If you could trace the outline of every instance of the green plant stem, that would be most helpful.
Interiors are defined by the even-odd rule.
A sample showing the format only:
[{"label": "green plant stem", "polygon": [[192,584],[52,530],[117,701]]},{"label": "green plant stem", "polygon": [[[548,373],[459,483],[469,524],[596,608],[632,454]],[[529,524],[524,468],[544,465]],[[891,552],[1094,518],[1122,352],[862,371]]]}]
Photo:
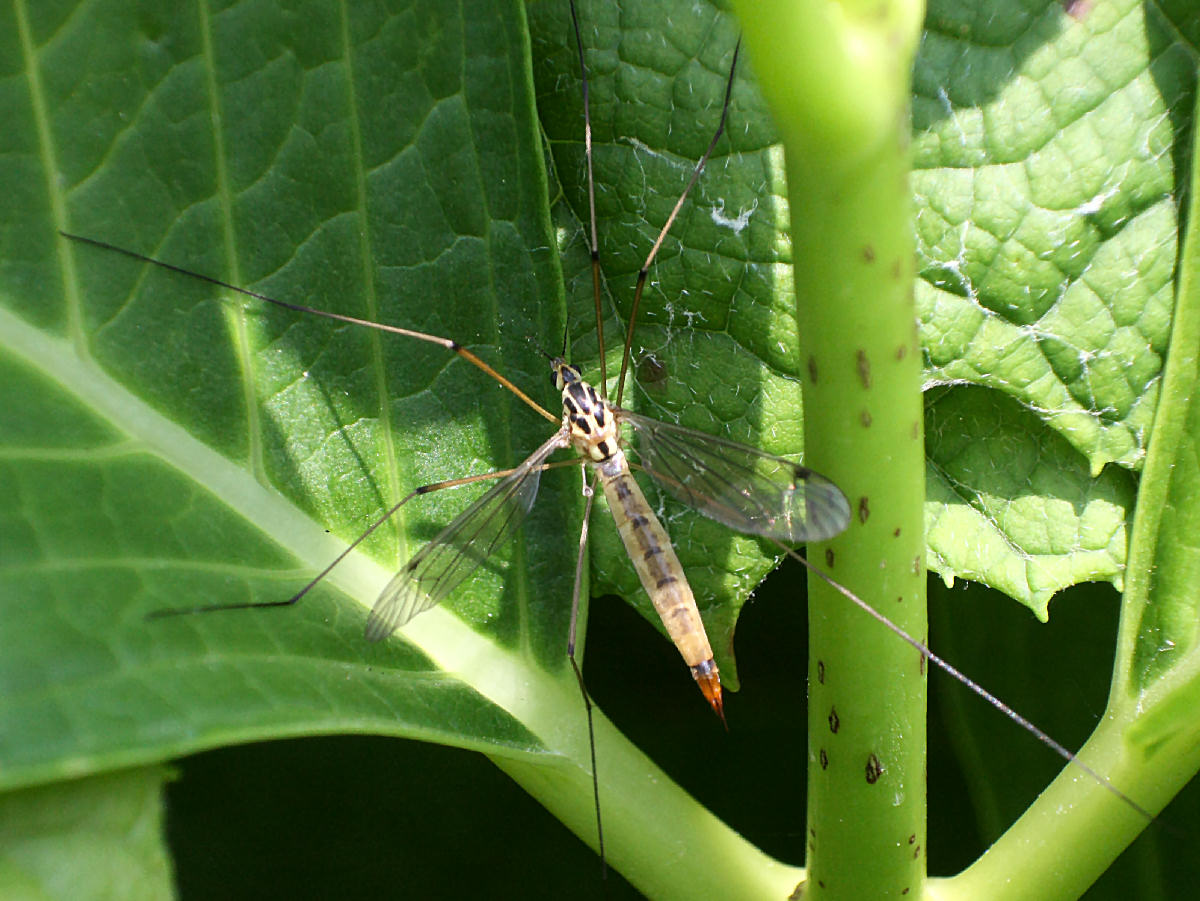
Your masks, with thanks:
[{"label": "green plant stem", "polygon": [[[925,638],[921,368],[913,302],[914,252],[908,182],[909,77],[923,11],[921,3],[850,4],[760,2],[740,4],[748,50],[785,141],[804,390],[806,462],[832,477],[847,492],[854,515],[852,527],[832,542],[808,548],[811,559],[917,639]],[[918,891],[925,873],[925,674],[922,656],[819,581],[810,578],[810,682],[807,852],[809,897],[893,897]]]},{"label": "green plant stem", "polygon": [[[596,750],[601,776],[600,794],[607,862],[649,898],[746,898],[786,897],[802,871],[780,863],[753,846],[686,793],[597,711]],[[493,758],[498,766],[592,847],[596,848],[596,820],[584,745],[560,767],[539,759]],[[562,713],[573,727],[582,716],[577,692],[571,705],[571,685],[564,685]],[[576,740],[580,729],[566,730]]]},{"label": "green plant stem", "polygon": [[[1031,901],[1079,898],[1148,824],[1145,818],[1075,766],[1067,766],[1021,817],[967,870],[949,880],[936,880],[931,886],[930,896],[943,901],[986,899],[990,901]],[[1128,710],[1120,717],[1106,717],[1078,754],[1080,759],[1151,811],[1159,811],[1194,773],[1200,754],[1193,741],[1175,741],[1147,755],[1131,747],[1126,737],[1135,712]]]},{"label": "green plant stem", "polygon": [[[1195,229],[1200,212],[1200,169],[1196,163],[1196,142],[1200,134],[1192,133],[1192,177],[1187,235],[1181,246],[1170,348],[1163,375],[1163,384],[1139,489],[1137,508],[1131,536],[1117,653],[1118,662],[1110,692],[1109,709],[1127,702],[1167,666],[1195,644],[1196,601],[1192,597],[1200,575],[1194,556],[1194,538],[1200,517],[1200,505],[1196,501],[1200,477],[1196,451],[1200,438],[1200,411],[1195,400],[1200,373],[1200,236]],[[1138,647],[1139,636],[1155,635],[1154,646]],[[1169,641],[1171,649],[1165,656],[1162,652]]]}]

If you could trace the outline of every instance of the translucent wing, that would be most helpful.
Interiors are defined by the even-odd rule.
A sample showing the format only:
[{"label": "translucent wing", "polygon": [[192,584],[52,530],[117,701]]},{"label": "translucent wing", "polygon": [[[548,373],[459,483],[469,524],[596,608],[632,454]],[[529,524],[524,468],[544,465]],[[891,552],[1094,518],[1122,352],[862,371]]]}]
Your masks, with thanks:
[{"label": "translucent wing", "polygon": [[368,618],[366,629],[367,641],[383,640],[415,616],[439,604],[500,546],[510,539],[533,505],[538,490],[543,463],[550,454],[565,445],[561,432],[541,446],[525,461],[451,522],[433,539],[413,556],[383,589]]},{"label": "translucent wing", "polygon": [[732,441],[620,410],[616,416],[631,426],[638,438],[637,449],[643,467],[661,486],[684,503],[739,532],[770,537],[788,544],[825,540],[843,531],[849,523],[850,509],[844,493],[828,478],[796,463]]}]

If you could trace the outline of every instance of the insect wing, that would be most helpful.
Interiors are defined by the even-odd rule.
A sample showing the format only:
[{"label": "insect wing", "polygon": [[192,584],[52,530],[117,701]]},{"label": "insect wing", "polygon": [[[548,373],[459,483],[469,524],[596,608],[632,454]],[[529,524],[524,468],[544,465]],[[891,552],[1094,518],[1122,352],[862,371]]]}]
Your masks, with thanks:
[{"label": "insect wing", "polygon": [[843,531],[849,523],[850,509],[844,493],[827,477],[791,461],[732,441],[620,410],[617,417],[631,426],[638,438],[637,449],[643,467],[661,486],[682,502],[739,532],[764,536],[791,544],[825,540]]},{"label": "insect wing", "polygon": [[417,615],[439,604],[498,548],[510,539],[532,507],[539,487],[542,465],[547,457],[564,443],[557,434],[451,522],[433,539],[413,556],[383,589],[368,618],[365,637],[370,641],[381,641]]}]

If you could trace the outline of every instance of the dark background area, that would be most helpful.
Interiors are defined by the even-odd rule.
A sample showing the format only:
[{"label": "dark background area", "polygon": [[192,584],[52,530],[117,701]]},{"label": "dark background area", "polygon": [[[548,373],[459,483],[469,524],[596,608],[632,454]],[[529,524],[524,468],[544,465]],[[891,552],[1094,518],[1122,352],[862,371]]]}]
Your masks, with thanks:
[{"label": "dark background area", "polygon": [[[280,741],[218,750],[185,759],[168,793],[168,829],[182,898],[460,897],[468,893],[527,898],[637,898],[638,893],[613,872],[602,882],[596,855],[479,754],[410,741],[352,736]],[[699,696],[670,645],[629,607],[613,597],[592,604],[587,677],[598,704],[634,741],[711,810],[765,851],[791,863],[803,863],[806,611],[794,594],[805,578],[799,564],[789,562],[769,578],[745,607],[736,636],[742,688],[727,701],[730,732],[724,733]],[[974,585],[947,589],[931,579],[934,612],[932,645],[1072,748],[1082,741],[1104,709],[1117,596],[1110,586],[1082,585],[1054,600],[1051,623],[1043,627],[1013,601]],[[948,692],[965,692],[952,702],[981,724],[982,738],[1005,770],[992,779],[1009,819],[1021,811],[1060,767],[1057,756],[936,671],[931,678],[929,871],[946,876],[969,864],[986,844],[971,808],[970,779],[958,768],[942,717]],[[1169,886],[1193,884],[1197,873],[1185,856],[1164,854],[1156,823],[1087,896],[1092,899],[1143,896],[1148,869],[1162,876],[1163,897],[1175,897]],[[1200,795],[1193,784],[1160,819],[1188,831]],[[1049,688],[1076,713],[1070,722],[1039,721],[1036,712]],[[1006,643],[1028,642],[1039,667],[1005,671]]]}]

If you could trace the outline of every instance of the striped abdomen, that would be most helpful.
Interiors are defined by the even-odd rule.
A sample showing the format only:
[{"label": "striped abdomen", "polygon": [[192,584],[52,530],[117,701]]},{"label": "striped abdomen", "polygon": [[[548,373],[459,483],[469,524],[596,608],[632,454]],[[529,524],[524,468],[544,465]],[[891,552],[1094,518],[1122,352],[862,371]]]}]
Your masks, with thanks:
[{"label": "striped abdomen", "polygon": [[656,517],[631,474],[623,452],[618,449],[610,458],[596,464],[607,500],[619,533],[643,585],[672,640],[679,650],[705,697],[718,715],[723,716],[722,696],[719,676],[711,648],[690,587],[665,530]]}]

